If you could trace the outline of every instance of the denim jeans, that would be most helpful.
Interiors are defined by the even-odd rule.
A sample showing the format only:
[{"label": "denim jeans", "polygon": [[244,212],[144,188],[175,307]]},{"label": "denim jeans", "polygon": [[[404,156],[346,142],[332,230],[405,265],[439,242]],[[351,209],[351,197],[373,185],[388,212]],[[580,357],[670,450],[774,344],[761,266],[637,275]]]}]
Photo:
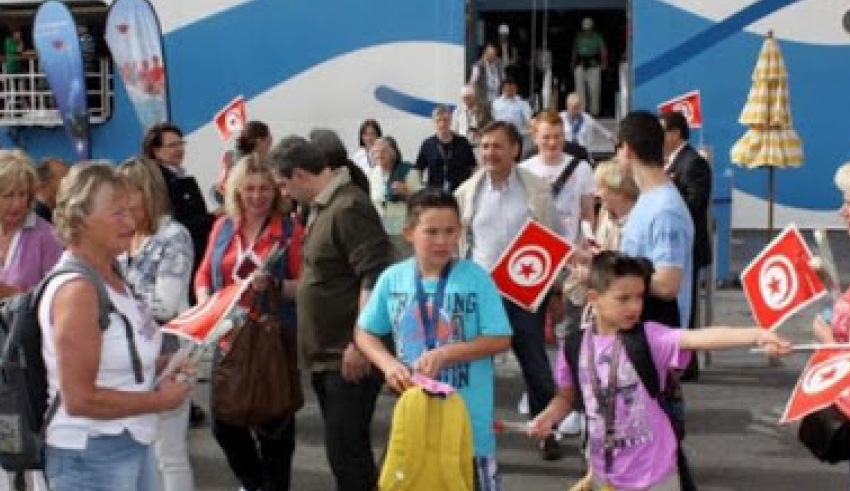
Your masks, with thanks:
[{"label": "denim jeans", "polygon": [[553,397],[555,392],[554,378],[546,350],[544,329],[546,312],[544,308],[540,308],[537,312],[529,312],[508,300],[503,300],[509,321],[513,330],[512,347],[521,369],[528,396],[530,416],[534,417],[544,409]]},{"label": "denim jeans", "polygon": [[371,443],[371,426],[376,400],[382,384],[382,379],[376,374],[372,374],[358,383],[353,383],[344,379],[339,371],[324,371],[312,373],[312,382],[320,407],[325,427],[324,435],[326,455],[335,478],[337,491],[374,491],[377,480],[377,469]]},{"label": "denim jeans", "polygon": [[46,463],[45,472],[51,491],[160,491],[159,474],[152,447],[138,442],[126,430],[120,434],[90,437],[84,450],[65,449],[48,446],[45,452]]}]

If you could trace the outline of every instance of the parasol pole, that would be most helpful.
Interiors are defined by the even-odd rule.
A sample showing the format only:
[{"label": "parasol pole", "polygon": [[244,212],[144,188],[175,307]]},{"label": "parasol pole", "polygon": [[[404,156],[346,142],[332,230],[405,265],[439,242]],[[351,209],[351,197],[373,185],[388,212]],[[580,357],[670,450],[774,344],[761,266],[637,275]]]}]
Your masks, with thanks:
[{"label": "parasol pole", "polygon": [[[768,244],[773,238],[774,216],[775,181],[774,167],[768,163],[768,188],[767,192],[768,196],[768,215],[767,238]],[[769,133],[771,126],[771,117],[770,113],[772,104],[768,103],[767,106],[767,118],[766,116],[767,125],[766,129]],[[773,39],[773,31],[769,30],[767,34],[768,39]]]},{"label": "parasol pole", "polygon": [[768,243],[773,239],[774,221],[774,200],[775,196],[774,169],[773,165],[768,165],[768,216],[767,237]]}]

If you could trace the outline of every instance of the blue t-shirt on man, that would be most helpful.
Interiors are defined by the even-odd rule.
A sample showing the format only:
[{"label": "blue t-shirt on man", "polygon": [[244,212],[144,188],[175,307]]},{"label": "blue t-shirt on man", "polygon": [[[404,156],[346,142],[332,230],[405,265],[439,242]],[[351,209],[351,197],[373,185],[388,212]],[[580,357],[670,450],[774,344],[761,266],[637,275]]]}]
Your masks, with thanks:
[{"label": "blue t-shirt on man", "polygon": [[631,256],[644,257],[650,260],[655,268],[664,267],[678,268],[682,270],[682,278],[677,297],[677,301],[681,324],[687,327],[691,308],[694,228],[690,214],[679,192],[673,183],[668,182],[641,195],[629,214],[622,232],[620,251]]},{"label": "blue t-shirt on man", "polygon": [[[459,259],[452,267],[445,288],[445,292],[435,336],[435,347],[460,342],[469,341],[480,336],[510,336],[512,331],[500,296],[488,273],[472,261]],[[420,318],[416,292],[415,273],[417,266],[415,257],[396,264],[383,272],[372,291],[369,301],[359,317],[358,325],[371,334],[381,336],[393,334],[398,359],[411,366],[426,352],[425,333]],[[437,378],[456,388],[463,398],[469,412],[473,435],[475,456],[490,456],[495,454],[495,437],[493,431],[494,393],[494,373],[492,356],[444,367]],[[439,279],[425,279],[423,285],[429,308],[433,308],[433,296],[439,283]]]}]

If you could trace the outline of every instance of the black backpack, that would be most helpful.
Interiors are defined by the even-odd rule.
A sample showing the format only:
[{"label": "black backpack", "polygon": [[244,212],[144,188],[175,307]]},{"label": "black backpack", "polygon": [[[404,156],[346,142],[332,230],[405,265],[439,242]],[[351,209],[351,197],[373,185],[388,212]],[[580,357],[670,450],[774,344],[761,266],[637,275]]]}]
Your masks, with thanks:
[{"label": "black backpack", "polygon": [[[656,400],[667,416],[678,441],[677,450],[677,463],[682,491],[695,491],[696,489],[687,459],[682,449],[681,443],[685,436],[685,427],[684,400],[678,372],[674,370],[668,371],[666,385],[662,388],[646,335],[643,320],[630,329],[623,330],[618,333],[628,357],[649,395]],[[578,376],[580,350],[583,343],[585,329],[571,331],[565,339],[564,348],[565,358],[570,367],[573,385],[576,394],[573,407],[578,410],[583,410],[583,398]]]},{"label": "black backpack", "polygon": [[99,305],[99,324],[102,331],[109,326],[109,314],[115,311],[99,275],[89,266],[76,258],[70,257],[63,261],[35,287],[24,293],[0,300],[0,404],[0,466],[10,472],[44,468],[43,453],[45,430],[58,408],[60,397],[58,393],[49,407],[47,374],[42,352],[42,339],[38,316],[38,306],[45,289],[50,281],[58,275],[73,273],[81,274],[96,286]]}]

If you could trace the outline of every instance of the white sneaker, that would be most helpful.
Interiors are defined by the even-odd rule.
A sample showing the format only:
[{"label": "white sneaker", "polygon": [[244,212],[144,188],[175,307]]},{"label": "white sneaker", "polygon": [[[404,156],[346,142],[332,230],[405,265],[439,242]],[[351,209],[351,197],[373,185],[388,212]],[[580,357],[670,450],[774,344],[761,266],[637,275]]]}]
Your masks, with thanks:
[{"label": "white sneaker", "polygon": [[585,421],[584,415],[577,411],[573,411],[565,418],[561,422],[558,427],[558,431],[562,434],[567,435],[578,435],[584,431]]},{"label": "white sneaker", "polygon": [[517,411],[520,413],[518,414],[527,415],[530,413],[529,405],[528,396],[527,392],[524,392],[517,405]]}]

